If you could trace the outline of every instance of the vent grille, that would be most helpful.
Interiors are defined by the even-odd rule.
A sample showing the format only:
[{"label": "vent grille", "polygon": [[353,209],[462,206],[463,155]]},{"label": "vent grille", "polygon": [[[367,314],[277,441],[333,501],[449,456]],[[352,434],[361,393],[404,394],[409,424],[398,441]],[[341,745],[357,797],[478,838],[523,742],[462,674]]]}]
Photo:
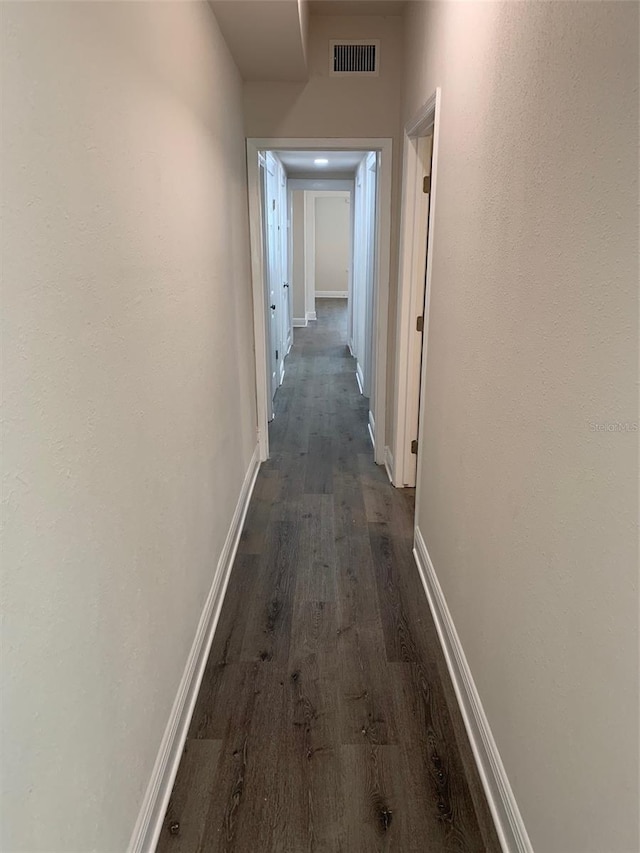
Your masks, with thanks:
[{"label": "vent grille", "polygon": [[334,76],[357,75],[378,75],[378,66],[379,41],[355,41],[350,42],[332,41],[330,45],[330,74]]}]

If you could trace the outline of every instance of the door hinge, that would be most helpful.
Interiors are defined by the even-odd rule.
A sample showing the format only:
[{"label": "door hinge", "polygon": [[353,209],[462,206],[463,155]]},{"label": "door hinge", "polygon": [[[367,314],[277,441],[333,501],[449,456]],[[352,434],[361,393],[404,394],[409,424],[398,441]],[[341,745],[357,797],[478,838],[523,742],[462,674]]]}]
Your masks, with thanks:
[{"label": "door hinge", "polygon": [[423,193],[428,194],[430,194],[431,190],[431,177],[428,175],[423,177]]},{"label": "door hinge", "polygon": [[419,332],[423,332],[424,326],[424,317],[421,315],[417,317],[416,324],[416,330]]},{"label": "door hinge", "polygon": [[411,441],[411,453],[413,454],[417,454],[418,452],[418,440],[416,439]]},{"label": "door hinge", "polygon": [[275,355],[277,361],[279,358],[279,353],[277,349],[276,348]]}]

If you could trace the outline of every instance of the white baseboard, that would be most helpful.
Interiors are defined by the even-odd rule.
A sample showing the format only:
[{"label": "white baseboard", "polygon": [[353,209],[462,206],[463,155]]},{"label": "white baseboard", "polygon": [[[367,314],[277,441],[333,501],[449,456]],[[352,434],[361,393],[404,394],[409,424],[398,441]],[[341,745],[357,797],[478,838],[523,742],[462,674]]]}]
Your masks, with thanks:
[{"label": "white baseboard", "polygon": [[500,841],[503,853],[534,853],[520,813],[462,646],[422,535],[420,529],[416,526],[414,555],[433,617],[478,769]]},{"label": "white baseboard", "polygon": [[355,355],[353,347],[353,341],[349,340],[347,343],[348,348],[351,356],[355,358]]},{"label": "white baseboard", "polygon": [[348,291],[315,291],[315,299],[322,298],[339,298],[348,299]]},{"label": "white baseboard", "polygon": [[371,442],[375,452],[375,422],[373,414],[370,410],[368,416],[368,429]]},{"label": "white baseboard", "polygon": [[317,315],[316,311],[312,311],[314,312],[306,312],[306,318],[307,322],[312,321],[316,321],[317,319]]},{"label": "white baseboard", "polygon": [[293,327],[307,327],[308,323],[308,319],[309,318],[306,317],[302,318],[293,318],[292,321]]},{"label": "white baseboard", "polygon": [[393,456],[391,450],[388,446],[385,446],[384,451],[384,463],[385,467],[390,483],[394,486],[393,473],[394,469]]},{"label": "white baseboard", "polygon": [[356,364],[356,376],[357,382],[359,389],[361,395],[364,395],[363,387],[364,379],[361,366],[358,361]]},{"label": "white baseboard", "polygon": [[163,737],[153,770],[129,844],[128,853],[154,853],[182,754],[194,708],[237,549],[260,464],[258,446],[256,446],[245,477],[234,514],[203,610]]}]

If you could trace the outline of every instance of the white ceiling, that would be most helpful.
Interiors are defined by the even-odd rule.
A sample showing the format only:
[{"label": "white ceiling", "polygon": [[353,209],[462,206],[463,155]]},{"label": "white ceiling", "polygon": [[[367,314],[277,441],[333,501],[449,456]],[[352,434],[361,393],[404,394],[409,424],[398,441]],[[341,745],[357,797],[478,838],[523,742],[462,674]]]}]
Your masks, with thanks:
[{"label": "white ceiling", "polygon": [[309,7],[312,15],[351,15],[375,15],[380,16],[401,15],[406,4],[405,0],[310,0]]},{"label": "white ceiling", "polygon": [[244,80],[249,81],[265,80],[274,82],[307,80],[305,2],[296,0],[209,0],[223,35]]},{"label": "white ceiling", "polygon": [[[353,175],[365,152],[351,151],[278,151],[277,154],[288,174],[297,173],[316,173],[320,179],[323,173]],[[313,162],[318,158],[323,158],[329,161],[327,165],[319,166]]]}]

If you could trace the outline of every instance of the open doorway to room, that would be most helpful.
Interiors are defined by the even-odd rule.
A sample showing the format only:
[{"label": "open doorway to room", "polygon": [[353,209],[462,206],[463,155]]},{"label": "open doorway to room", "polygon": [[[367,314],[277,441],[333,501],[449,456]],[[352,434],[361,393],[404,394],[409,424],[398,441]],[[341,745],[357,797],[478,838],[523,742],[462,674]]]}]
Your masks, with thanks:
[{"label": "open doorway to room", "polygon": [[[287,171],[290,197],[291,246],[291,273],[294,327],[306,326],[317,319],[318,310],[326,299],[345,300],[347,315],[347,344],[355,360],[355,370],[360,393],[370,399],[375,390],[372,337],[377,250],[377,191],[378,153],[374,151],[288,151],[278,154]],[[373,442],[375,436],[373,406],[370,406],[370,433]]]},{"label": "open doorway to room", "polygon": [[324,309],[334,315],[345,312],[344,343],[353,357],[355,380],[368,405],[368,430],[377,464],[385,464],[384,437],[390,224],[391,140],[322,140],[326,145],[311,146],[311,140],[248,140],[248,161],[256,349],[257,391],[260,447],[263,460],[269,456],[267,423],[274,417],[274,398],[285,374],[287,356],[297,328],[313,326]]}]

